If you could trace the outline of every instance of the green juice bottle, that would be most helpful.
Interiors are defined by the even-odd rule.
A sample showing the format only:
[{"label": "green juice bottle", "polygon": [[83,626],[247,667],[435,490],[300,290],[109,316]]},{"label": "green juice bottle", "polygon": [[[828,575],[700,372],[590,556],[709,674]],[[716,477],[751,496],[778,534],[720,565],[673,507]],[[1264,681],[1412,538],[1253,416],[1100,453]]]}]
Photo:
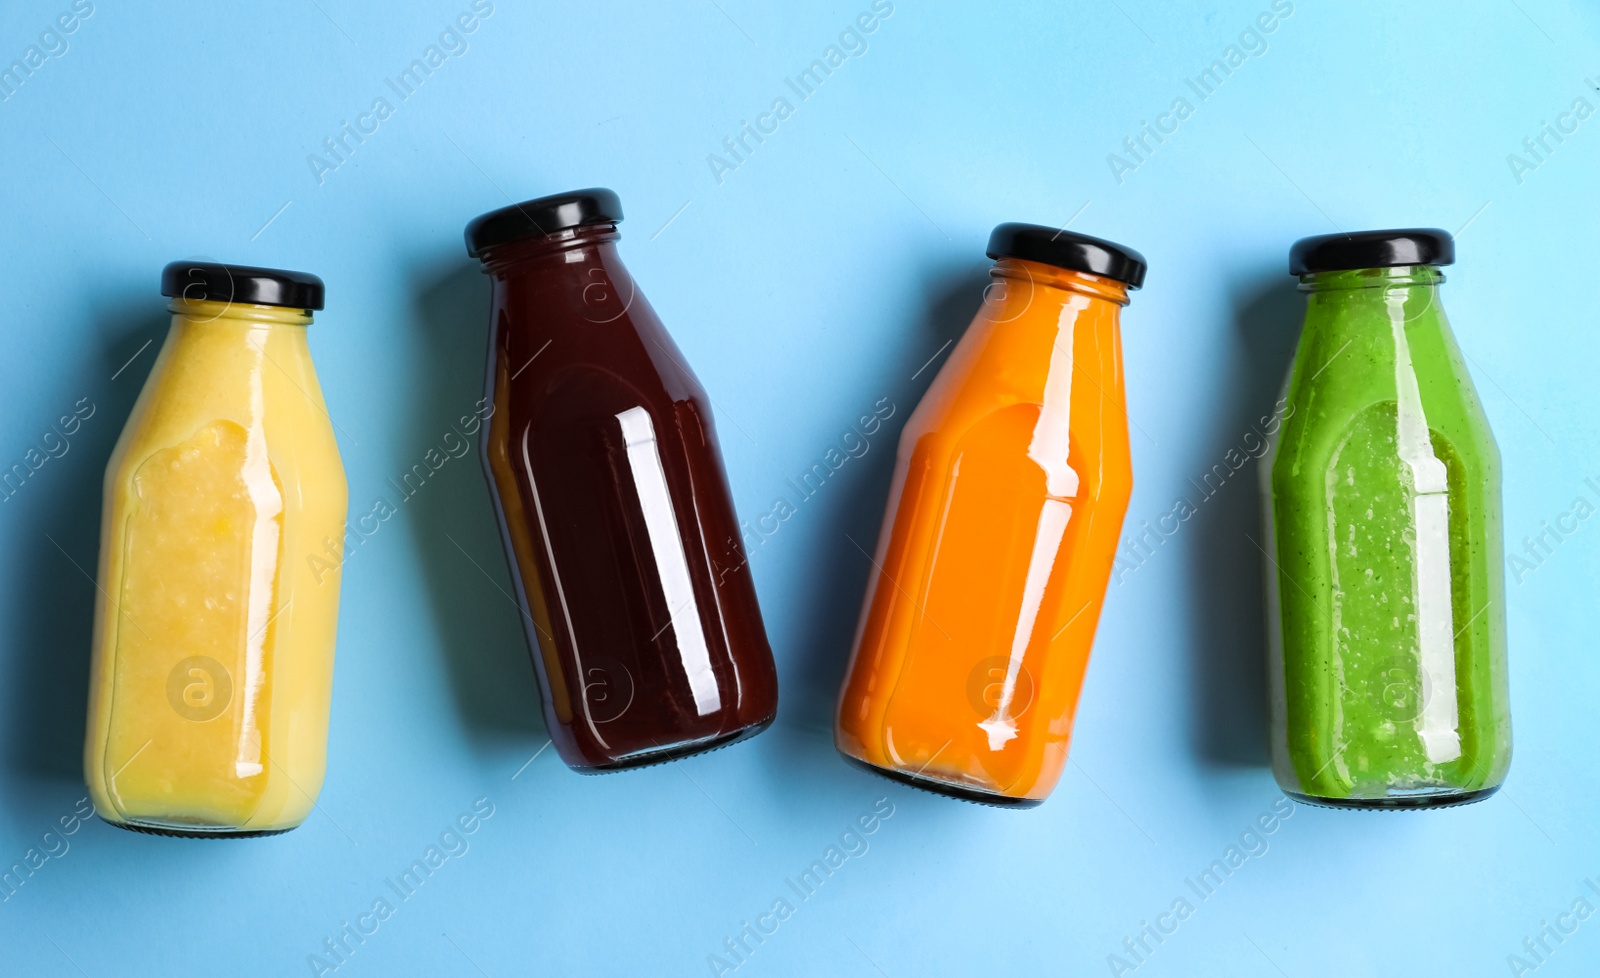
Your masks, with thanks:
[{"label": "green juice bottle", "polygon": [[1500,458],[1492,433],[1440,303],[1441,267],[1454,261],[1453,240],[1441,229],[1410,229],[1302,238],[1290,251],[1290,268],[1310,302],[1287,384],[1284,421],[1261,468],[1265,508],[1274,771],[1281,788],[1300,801],[1349,808],[1420,808],[1461,804],[1485,798],[1501,785],[1510,762],[1511,740],[1505,644]]}]

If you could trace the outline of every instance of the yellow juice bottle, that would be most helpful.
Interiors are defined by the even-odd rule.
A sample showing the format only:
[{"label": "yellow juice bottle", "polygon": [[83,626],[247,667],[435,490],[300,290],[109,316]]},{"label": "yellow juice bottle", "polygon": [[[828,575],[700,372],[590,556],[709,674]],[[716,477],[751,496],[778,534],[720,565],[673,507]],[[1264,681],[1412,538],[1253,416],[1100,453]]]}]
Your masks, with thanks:
[{"label": "yellow juice bottle", "polygon": [[303,273],[207,263],[172,263],[162,273],[162,294],[171,297],[172,326],[113,453],[106,472],[85,757],[85,777],[99,816],[121,827],[177,835],[257,835],[293,829],[309,814],[323,780],[347,488],[339,453],[307,345],[307,328],[323,302],[323,282]]}]

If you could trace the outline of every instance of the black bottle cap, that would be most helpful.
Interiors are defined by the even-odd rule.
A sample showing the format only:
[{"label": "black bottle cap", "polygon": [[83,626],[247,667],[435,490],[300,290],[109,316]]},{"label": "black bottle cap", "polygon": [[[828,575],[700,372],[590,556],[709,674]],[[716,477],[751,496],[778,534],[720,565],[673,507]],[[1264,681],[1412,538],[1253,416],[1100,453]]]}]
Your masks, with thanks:
[{"label": "black bottle cap", "polygon": [[161,277],[161,295],[197,301],[204,300],[319,310],[324,307],[325,287],[321,278],[308,273],[267,268],[198,261],[177,261],[164,266]]},{"label": "black bottle cap", "polygon": [[1303,238],[1294,243],[1289,252],[1289,272],[1296,276],[1318,272],[1418,265],[1447,266],[1455,261],[1453,238],[1447,231],[1435,228],[1414,228],[1329,234]]},{"label": "black bottle cap", "polygon": [[1101,239],[1056,228],[1023,223],[1004,223],[994,228],[985,253],[992,259],[1013,258],[1034,261],[1070,270],[1107,277],[1123,283],[1131,289],[1140,289],[1147,269],[1146,259],[1135,250]]},{"label": "black bottle cap", "polygon": [[613,191],[603,188],[590,188],[526,201],[480,215],[467,225],[465,235],[469,257],[478,257],[483,249],[514,241],[544,236],[560,230],[592,225],[617,224],[624,218],[619,198]]}]

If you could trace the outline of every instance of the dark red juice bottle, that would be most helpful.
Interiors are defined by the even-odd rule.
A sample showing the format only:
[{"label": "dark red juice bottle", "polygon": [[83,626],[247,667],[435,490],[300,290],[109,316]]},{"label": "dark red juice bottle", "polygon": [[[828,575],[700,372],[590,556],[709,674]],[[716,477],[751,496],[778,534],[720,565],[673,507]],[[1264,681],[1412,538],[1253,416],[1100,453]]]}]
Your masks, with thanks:
[{"label": "dark red juice bottle", "polygon": [[750,737],[772,723],[777,705],[776,673],[745,555],[706,395],[617,255],[620,200],[608,189],[590,189],[525,202],[480,216],[465,230],[469,254],[481,259],[494,287],[487,393],[494,408],[483,440],[484,460],[542,691],[545,718],[555,745],[569,766],[590,773],[669,760]]}]

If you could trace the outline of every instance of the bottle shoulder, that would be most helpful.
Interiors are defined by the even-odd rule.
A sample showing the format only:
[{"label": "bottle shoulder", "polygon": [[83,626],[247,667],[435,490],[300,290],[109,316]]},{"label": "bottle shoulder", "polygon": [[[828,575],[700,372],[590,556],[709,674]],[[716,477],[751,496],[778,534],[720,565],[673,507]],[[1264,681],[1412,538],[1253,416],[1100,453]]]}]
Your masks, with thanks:
[{"label": "bottle shoulder", "polygon": [[176,330],[163,347],[118,440],[107,469],[109,481],[129,476],[153,455],[189,442],[207,429],[237,429],[257,451],[263,451],[281,478],[298,479],[300,471],[334,489],[346,485],[335,432],[302,331],[297,335],[270,335],[276,331],[255,330],[248,336],[193,336]]},{"label": "bottle shoulder", "polygon": [[570,308],[537,311],[531,306],[503,306],[496,309],[496,333],[491,356],[501,362],[493,369],[497,384],[504,384],[517,402],[540,403],[569,390],[573,384],[597,382],[611,386],[622,385],[637,391],[646,401],[663,403],[694,398],[704,402],[706,395],[687,358],[642,294],[636,294],[627,304],[612,309],[583,311]]},{"label": "bottle shoulder", "polygon": [[1460,442],[1492,445],[1493,440],[1472,379],[1442,309],[1430,306],[1419,311],[1397,306],[1392,316],[1370,296],[1359,302],[1311,307],[1291,369],[1285,397],[1293,417],[1284,419],[1284,442],[1305,438],[1320,440],[1329,432],[1340,431],[1376,404],[1397,405],[1401,415],[1423,417],[1429,426]]}]

